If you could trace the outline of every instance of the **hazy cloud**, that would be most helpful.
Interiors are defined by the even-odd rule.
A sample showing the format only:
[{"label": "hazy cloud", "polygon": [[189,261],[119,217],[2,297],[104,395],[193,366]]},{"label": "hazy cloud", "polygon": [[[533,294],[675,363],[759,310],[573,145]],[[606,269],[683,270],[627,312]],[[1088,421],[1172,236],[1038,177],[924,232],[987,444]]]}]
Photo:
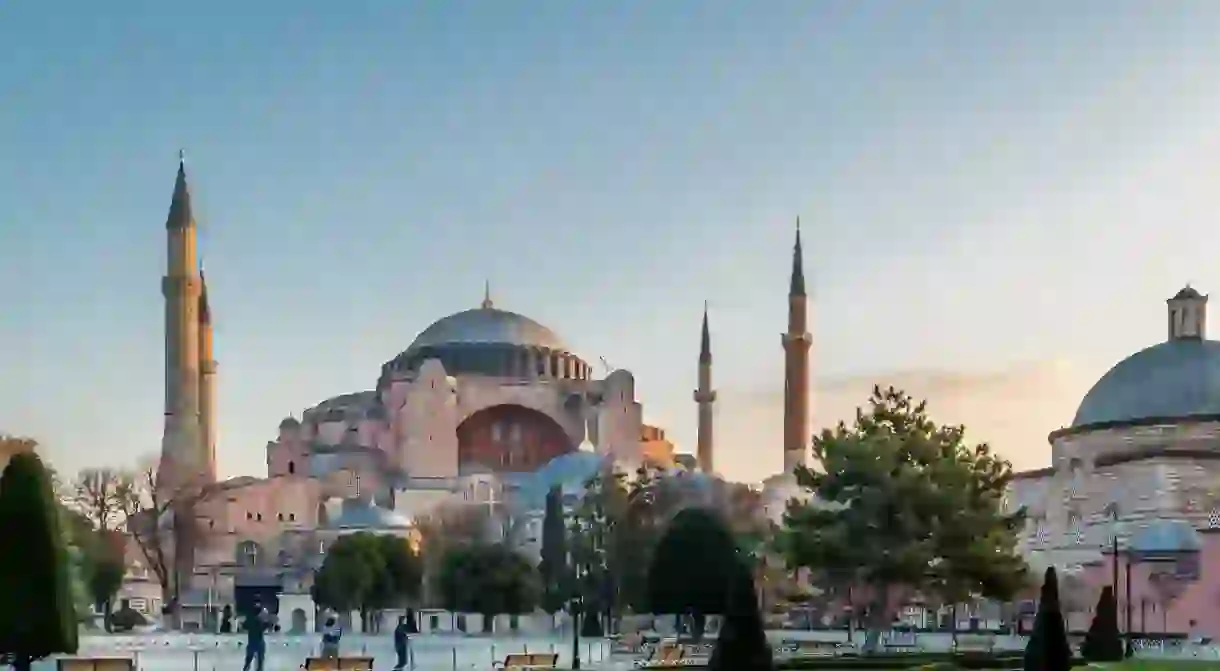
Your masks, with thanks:
[{"label": "hazy cloud", "polygon": [[[894,386],[928,402],[930,415],[940,423],[965,424],[970,440],[989,442],[1019,469],[1037,468],[1048,464],[1050,450],[1046,434],[1070,422],[1078,403],[1093,381],[1065,362],[1040,362],[980,373],[930,370],[893,371],[817,380],[812,421],[815,428],[833,425],[841,420],[852,421],[857,407],[865,402],[874,385]],[[720,394],[717,412],[718,468],[734,479],[756,481],[776,472],[781,466],[782,424],[782,391],[736,391],[729,389]]]}]

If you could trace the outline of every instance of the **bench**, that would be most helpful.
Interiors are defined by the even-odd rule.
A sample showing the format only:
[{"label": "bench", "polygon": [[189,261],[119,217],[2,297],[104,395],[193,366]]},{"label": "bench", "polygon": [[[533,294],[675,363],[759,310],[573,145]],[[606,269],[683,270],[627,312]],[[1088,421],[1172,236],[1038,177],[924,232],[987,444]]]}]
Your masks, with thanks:
[{"label": "bench", "polygon": [[979,652],[991,654],[994,650],[996,639],[995,633],[979,633],[977,634],[959,634],[954,645],[954,652]]},{"label": "bench", "polygon": [[135,659],[128,657],[73,657],[71,658],[60,658],[57,662],[57,671],[135,671]]},{"label": "bench", "polygon": [[647,668],[659,666],[675,665],[681,662],[685,656],[685,652],[683,648],[676,644],[666,642],[657,647],[652,649],[649,655],[638,668]]},{"label": "bench", "polygon": [[556,669],[558,662],[558,653],[515,653],[507,655],[503,662],[493,662],[493,669],[518,670],[547,669]]},{"label": "bench", "polygon": [[303,668],[307,671],[372,671],[374,658],[367,656],[340,656],[336,657],[307,657]]},{"label": "bench", "polygon": [[792,660],[833,657],[837,656],[842,646],[838,642],[785,640],[773,649],[773,653],[781,659]]}]

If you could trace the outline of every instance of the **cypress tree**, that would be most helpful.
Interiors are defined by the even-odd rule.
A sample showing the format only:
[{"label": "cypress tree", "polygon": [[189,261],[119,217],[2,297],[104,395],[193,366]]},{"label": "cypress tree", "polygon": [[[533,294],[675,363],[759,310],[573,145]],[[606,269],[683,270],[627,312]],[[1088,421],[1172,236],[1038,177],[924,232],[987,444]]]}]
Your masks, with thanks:
[{"label": "cypress tree", "polygon": [[709,671],[771,671],[774,667],[771,647],[767,639],[759,607],[753,578],[748,568],[737,561],[734,574],[728,589],[724,620],[708,665]]},{"label": "cypress tree", "polygon": [[1124,647],[1119,633],[1117,603],[1111,586],[1105,586],[1100,595],[1096,610],[1081,651],[1083,657],[1089,661],[1106,662],[1122,661],[1124,657]]},{"label": "cypress tree", "polygon": [[571,583],[569,576],[567,540],[561,489],[553,486],[546,495],[542,535],[541,560],[538,570],[543,583],[542,606],[543,610],[552,615],[564,608],[569,600]]},{"label": "cypress tree", "polygon": [[1070,671],[1072,652],[1068,641],[1066,628],[1060,607],[1057,578],[1054,568],[1050,567],[1046,571],[1033,630],[1025,651],[1024,666],[1025,671]]},{"label": "cypress tree", "polygon": [[70,578],[69,558],[49,474],[39,458],[33,452],[14,455],[0,477],[0,539],[5,539],[0,544],[0,654],[9,658],[16,671],[28,671],[32,662],[56,653],[74,653],[77,648],[77,630]]}]

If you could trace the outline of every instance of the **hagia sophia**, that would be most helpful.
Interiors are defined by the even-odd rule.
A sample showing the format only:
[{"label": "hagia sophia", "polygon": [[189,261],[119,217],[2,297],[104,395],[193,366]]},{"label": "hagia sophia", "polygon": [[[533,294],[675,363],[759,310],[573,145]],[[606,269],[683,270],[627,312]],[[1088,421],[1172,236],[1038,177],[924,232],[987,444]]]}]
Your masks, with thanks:
[{"label": "hagia sophia", "polygon": [[[480,305],[436,320],[370,378],[371,388],[335,396],[280,422],[275,439],[266,445],[267,476],[216,481],[214,384],[220,368],[213,358],[211,307],[197,257],[195,225],[184,166],[180,163],[167,222],[165,420],[158,485],[168,491],[198,483],[208,492],[196,515],[206,535],[177,562],[186,616],[218,603],[231,603],[242,589],[278,593],[280,611],[291,610],[294,628],[313,627],[308,585],[328,543],[344,533],[369,529],[411,538],[414,520],[446,506],[479,505],[492,510],[514,508],[528,519],[522,552],[537,552],[542,497],[551,486],[577,489],[608,462],[629,471],[645,463],[678,477],[715,477],[711,334],[704,310],[694,402],[698,428],[696,455],[677,454],[662,428],[645,425],[632,371],[618,368],[598,377],[596,368],[571,350],[556,332],[521,314],[500,308],[487,290]],[[1206,339],[1206,296],[1188,286],[1167,301],[1167,338],[1120,361],[1083,397],[1071,425],[1049,432],[1053,462],[1046,468],[1016,474],[1004,505],[1025,508],[1029,519],[1018,541],[1034,568],[1055,566],[1065,574],[1064,601],[1072,629],[1086,628],[1100,587],[1116,583],[1121,619],[1136,631],[1196,632],[1220,638],[1220,342]],[[781,338],[784,360],[784,471],[762,483],[766,515],[778,521],[788,500],[801,495],[791,471],[807,462],[810,437],[811,337],[798,226],[788,293],[788,324]],[[157,608],[160,594],[147,593],[148,611]]]},{"label": "hagia sophia", "polygon": [[[314,610],[308,596],[309,584],[329,542],[340,535],[366,529],[412,537],[414,519],[448,506],[479,505],[492,510],[512,508],[527,521],[520,550],[537,554],[544,494],[553,486],[582,490],[585,481],[608,463],[628,473],[643,465],[694,482],[713,476],[713,407],[711,335],[705,306],[701,330],[697,387],[693,395],[698,423],[697,455],[676,454],[663,429],[644,424],[631,370],[615,369],[598,378],[593,365],[573,352],[553,330],[521,314],[497,307],[487,287],[481,305],[436,320],[382,366],[370,389],[338,395],[279,423],[276,439],[266,444],[267,476],[216,480],[215,380],[220,367],[213,358],[212,322],[216,315],[197,259],[197,236],[185,167],[180,161],[167,222],[167,271],[162,283],[166,312],[165,422],[157,485],[166,501],[184,488],[202,487],[206,494],[194,512],[204,536],[191,548],[181,547],[175,569],[186,626],[215,604],[240,602],[242,594],[277,596],[280,610],[292,610],[295,628],[311,628]],[[808,354],[811,338],[805,331],[804,285],[799,232],[794,250],[788,335],[784,336],[791,428],[786,434],[786,466],[802,463],[808,440]],[[141,601],[147,611],[155,611],[160,596],[148,592]]]}]

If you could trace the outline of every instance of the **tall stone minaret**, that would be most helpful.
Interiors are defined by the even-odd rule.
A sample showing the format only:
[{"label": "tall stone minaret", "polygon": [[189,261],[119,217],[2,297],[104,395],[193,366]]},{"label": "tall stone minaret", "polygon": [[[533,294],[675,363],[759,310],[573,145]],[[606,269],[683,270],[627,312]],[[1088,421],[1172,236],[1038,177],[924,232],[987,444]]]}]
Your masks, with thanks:
[{"label": "tall stone minaret", "polygon": [[216,483],[215,439],[215,381],[217,366],[213,353],[213,335],[210,310],[208,301],[206,280],[202,268],[199,273],[201,286],[198,313],[199,355],[200,384],[199,389],[199,420],[202,452],[205,459],[205,469],[204,476],[206,483]]},{"label": "tall stone minaret", "polygon": [[700,354],[698,358],[698,387],[694,392],[693,397],[697,405],[697,462],[701,471],[709,475],[714,473],[714,456],[713,407],[717,394],[712,388],[712,360],[707,305],[705,301],[702,325]]},{"label": "tall stone minaret", "polygon": [[165,303],[165,422],[158,474],[158,487],[166,497],[172,497],[183,487],[205,477],[208,466],[201,439],[200,422],[200,364],[199,333],[202,284],[197,265],[197,232],[192,212],[184,165],[181,156],[166,226],[167,242],[167,270],[161,284]]},{"label": "tall stone minaret", "polygon": [[809,423],[810,390],[809,359],[812,337],[808,331],[806,295],[799,222],[798,218],[792,264],[788,305],[788,331],[782,335],[782,343],[785,354],[784,425],[784,473],[791,474],[796,467],[806,464],[810,434]]}]

